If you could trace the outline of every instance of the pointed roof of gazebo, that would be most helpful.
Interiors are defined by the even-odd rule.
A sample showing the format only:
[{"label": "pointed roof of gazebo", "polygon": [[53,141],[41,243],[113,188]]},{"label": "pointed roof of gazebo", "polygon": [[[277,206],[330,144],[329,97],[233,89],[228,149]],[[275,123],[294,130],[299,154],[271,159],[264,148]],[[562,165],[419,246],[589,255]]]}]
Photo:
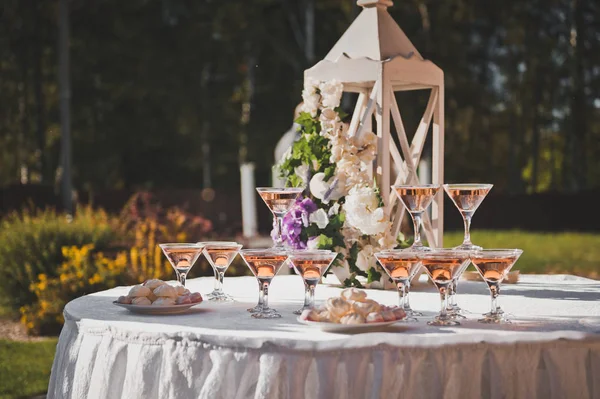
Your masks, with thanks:
[{"label": "pointed roof of gazebo", "polygon": [[324,60],[335,61],[344,54],[353,59],[366,57],[373,60],[382,61],[398,55],[408,58],[415,56],[419,59],[423,58],[406,35],[387,11],[387,7],[393,5],[392,0],[359,0],[357,4],[363,7],[362,11],[326,56]]}]

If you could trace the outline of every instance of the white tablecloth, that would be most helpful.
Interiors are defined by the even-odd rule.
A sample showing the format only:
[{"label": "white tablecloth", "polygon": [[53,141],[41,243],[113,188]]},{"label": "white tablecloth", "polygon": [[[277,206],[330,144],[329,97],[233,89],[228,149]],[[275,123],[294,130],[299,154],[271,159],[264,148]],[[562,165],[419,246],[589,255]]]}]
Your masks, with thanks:
[{"label": "white tablecloth", "polygon": [[[65,309],[66,322],[60,336],[48,391],[48,398],[161,398],[549,398],[600,398],[600,286],[597,281],[564,275],[544,276],[525,276],[515,285],[504,285],[500,302],[507,313],[512,313],[518,321],[502,326],[480,324],[474,320],[490,306],[485,283],[464,281],[459,284],[459,304],[474,315],[460,327],[442,328],[426,326],[427,317],[417,323],[402,323],[377,332],[358,334],[325,333],[299,324],[291,312],[301,305],[303,286],[299,276],[277,276],[270,289],[270,304],[282,313],[283,319],[253,320],[245,309],[256,303],[258,286],[253,277],[225,278],[225,290],[235,296],[238,302],[229,304],[204,303],[186,314],[167,316],[134,315],[110,302],[129,291],[125,286],[83,297],[70,302]],[[413,308],[424,311],[430,319],[439,310],[439,296],[431,286],[423,283],[410,294]],[[188,279],[190,290],[206,293],[212,289],[213,278]],[[397,293],[369,290],[369,296],[385,304],[396,304]],[[340,294],[338,288],[321,285],[317,289],[317,300]]]}]

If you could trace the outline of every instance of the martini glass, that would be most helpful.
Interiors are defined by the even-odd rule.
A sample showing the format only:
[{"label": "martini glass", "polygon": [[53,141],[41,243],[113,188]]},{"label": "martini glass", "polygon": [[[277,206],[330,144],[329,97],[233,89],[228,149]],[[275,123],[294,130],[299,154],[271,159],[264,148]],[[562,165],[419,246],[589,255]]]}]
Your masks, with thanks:
[{"label": "martini glass", "polygon": [[484,323],[505,323],[510,322],[505,317],[501,307],[496,303],[500,292],[500,285],[510,270],[524,251],[517,249],[486,249],[484,250],[476,251],[471,254],[471,258],[472,262],[490,289],[491,299],[491,311],[485,314],[483,319],[477,321]]},{"label": "martini glass", "polygon": [[[469,262],[466,262],[461,270],[457,273],[455,278],[452,281],[449,287],[448,309],[448,313],[451,317],[463,319],[466,319],[465,313],[470,313],[459,306],[456,299],[458,281],[464,272],[469,266]],[[469,251],[466,255],[470,256]]]},{"label": "martini glass", "polygon": [[414,316],[422,314],[411,309],[408,301],[410,281],[412,280],[420,268],[420,260],[416,251],[408,251],[392,250],[375,253],[375,256],[385,271],[397,286],[399,297],[399,307],[404,309],[407,315],[406,321],[419,321]]},{"label": "martini glass", "polygon": [[274,309],[268,307],[268,290],[271,282],[283,264],[287,261],[288,257],[287,252],[274,249],[260,249],[258,250],[241,250],[240,253],[245,262],[257,279],[259,286],[259,301],[251,317],[261,319],[279,318],[282,316]]},{"label": "martini glass", "polygon": [[215,273],[215,284],[214,289],[207,297],[209,301],[228,302],[233,301],[232,297],[223,291],[223,285],[224,275],[233,260],[243,246],[235,242],[207,242],[199,244],[204,244],[204,255],[211,265]]},{"label": "martini glass", "polygon": [[463,217],[465,233],[463,243],[454,249],[466,250],[469,251],[483,249],[473,244],[470,239],[470,232],[471,220],[474,214],[493,186],[492,184],[444,184],[444,189],[455,205]]},{"label": "martini glass", "polygon": [[305,298],[303,307],[292,313],[299,315],[306,309],[312,309],[314,306],[315,289],[321,278],[326,271],[330,266],[337,256],[337,253],[327,250],[305,250],[303,251],[294,251],[289,254],[289,259],[296,272],[302,277],[305,285]]},{"label": "martini glass", "polygon": [[420,232],[422,225],[422,216],[433,200],[439,189],[439,185],[399,185],[393,187],[398,197],[412,217],[414,228],[414,243],[406,249],[414,251],[429,251],[431,248],[424,246],[421,240]]},{"label": "martini glass", "polygon": [[189,271],[200,256],[204,248],[203,243],[165,243],[159,245],[165,255],[176,273],[178,281],[181,285],[185,286],[186,278]]},{"label": "martini glass", "polygon": [[439,291],[441,298],[441,307],[440,314],[434,320],[427,323],[434,326],[454,326],[461,324],[447,313],[448,303],[448,295],[449,287],[453,280],[459,276],[466,268],[470,260],[468,252],[448,249],[436,249],[429,252],[424,252],[419,254],[422,264],[430,278]]},{"label": "martini glass", "polygon": [[291,208],[303,190],[302,188],[276,188],[271,187],[267,188],[258,188],[256,189],[265,203],[274,215],[274,219],[276,231],[276,238],[274,241],[273,249],[284,249],[282,237],[282,221],[284,216]]}]

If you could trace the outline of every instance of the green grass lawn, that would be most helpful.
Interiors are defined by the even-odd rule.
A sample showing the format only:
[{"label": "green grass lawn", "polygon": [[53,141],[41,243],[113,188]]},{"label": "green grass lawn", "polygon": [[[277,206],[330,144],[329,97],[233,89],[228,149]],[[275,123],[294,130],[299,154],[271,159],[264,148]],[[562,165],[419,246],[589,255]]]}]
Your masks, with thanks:
[{"label": "green grass lawn", "polygon": [[42,341],[30,342],[20,342],[0,340],[0,399],[12,399],[46,392],[48,384],[52,362],[54,357],[57,339],[55,338]]},{"label": "green grass lawn", "polygon": [[[600,234],[572,233],[548,233],[526,232],[516,230],[512,231],[490,231],[473,229],[471,236],[472,242],[485,248],[519,248],[525,251],[515,266],[514,270],[519,270],[523,273],[535,273],[539,274],[548,273],[573,274],[593,278],[600,278]],[[459,232],[449,232],[445,234],[444,247],[458,246],[463,240],[463,231]]]}]

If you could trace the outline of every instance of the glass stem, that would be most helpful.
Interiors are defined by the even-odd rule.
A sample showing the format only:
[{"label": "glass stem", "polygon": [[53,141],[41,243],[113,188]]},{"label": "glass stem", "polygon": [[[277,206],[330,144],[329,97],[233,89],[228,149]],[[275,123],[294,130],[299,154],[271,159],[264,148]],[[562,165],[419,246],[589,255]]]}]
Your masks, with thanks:
[{"label": "glass stem", "polygon": [[311,299],[310,294],[311,296],[309,284],[305,282],[305,296],[303,309],[304,307],[305,309],[311,307]]},{"label": "glass stem", "polygon": [[181,286],[182,284],[185,288],[186,280],[187,273],[185,273],[181,272],[180,275],[180,280]]},{"label": "glass stem", "polygon": [[218,271],[217,272],[218,277],[217,280],[216,291],[221,292],[223,291],[223,284],[224,276],[224,272]]},{"label": "glass stem", "polygon": [[422,245],[421,240],[421,235],[420,233],[422,221],[422,212],[416,212],[412,214],[413,218],[414,232],[414,240],[413,245],[421,246]]},{"label": "glass stem", "polygon": [[449,303],[449,307],[452,309],[457,305],[456,300],[456,294],[457,284],[456,280],[452,280],[452,281],[449,287],[449,300],[448,298]]},{"label": "glass stem", "polygon": [[262,308],[263,304],[263,292],[262,283],[259,279],[258,281],[259,289],[259,294],[258,303],[256,307],[257,308]]},{"label": "glass stem", "polygon": [[308,285],[309,297],[309,306],[311,309],[314,308],[315,292],[316,284],[310,284]]},{"label": "glass stem", "polygon": [[442,319],[446,319],[447,317],[448,297],[447,293],[448,285],[444,285],[439,288],[441,300],[441,308],[439,318]]},{"label": "glass stem", "polygon": [[278,248],[283,248],[282,229],[282,222],[283,216],[278,215],[274,213],[274,218],[276,234],[275,247]]},{"label": "glass stem", "polygon": [[397,288],[399,296],[399,307],[403,309],[405,308],[406,304],[406,281],[402,280],[397,280],[396,285],[397,283]]},{"label": "glass stem", "polygon": [[406,281],[404,289],[405,293],[404,298],[404,304],[403,308],[406,310],[411,310],[409,297],[411,285],[410,279]]},{"label": "glass stem", "polygon": [[266,280],[261,282],[261,287],[262,287],[261,291],[261,295],[259,297],[259,301],[261,296],[262,296],[262,302],[263,310],[269,309],[268,308],[268,290],[270,283],[270,282]]},{"label": "glass stem", "polygon": [[500,288],[498,283],[489,283],[490,292],[491,296],[491,313],[494,314],[498,312],[498,308],[497,299],[499,294]]},{"label": "glass stem", "polygon": [[464,237],[463,244],[471,244],[470,233],[471,222],[473,214],[470,212],[464,212],[463,214],[464,228],[465,232],[464,233]]},{"label": "glass stem", "polygon": [[213,267],[214,274],[215,280],[214,287],[214,291],[219,291],[219,279],[217,269]]}]

